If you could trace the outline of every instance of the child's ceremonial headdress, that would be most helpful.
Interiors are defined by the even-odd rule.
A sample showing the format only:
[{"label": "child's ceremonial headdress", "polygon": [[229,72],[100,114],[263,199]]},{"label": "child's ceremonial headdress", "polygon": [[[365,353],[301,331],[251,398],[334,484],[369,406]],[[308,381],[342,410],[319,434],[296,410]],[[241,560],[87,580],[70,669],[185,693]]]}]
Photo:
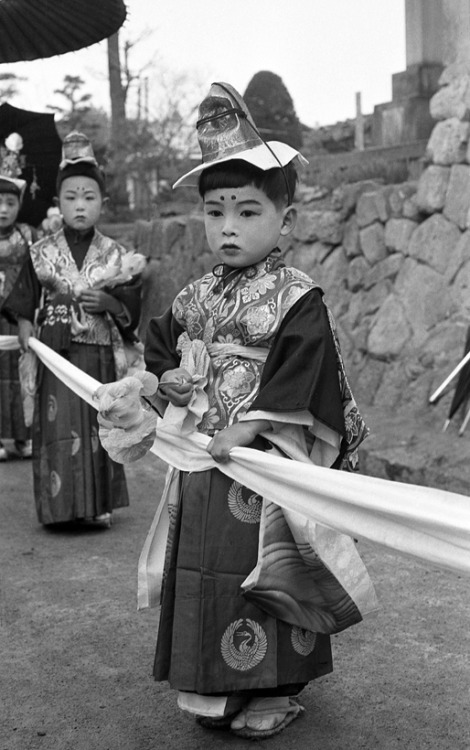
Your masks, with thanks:
[{"label": "child's ceremonial headdress", "polygon": [[87,176],[95,180],[103,193],[105,190],[105,176],[94,155],[92,144],[86,135],[77,131],[73,131],[64,138],[62,148],[62,159],[60,163],[57,178],[57,191],[59,193],[61,184],[66,178],[74,176]]},{"label": "child's ceremonial headdress", "polygon": [[5,140],[4,146],[0,146],[0,193],[13,193],[22,199],[27,182],[20,178],[25,162],[24,156],[20,153],[23,147],[23,138],[17,133],[11,133]]},{"label": "child's ceremonial headdress", "polygon": [[184,186],[197,186],[201,172],[214,165],[235,159],[243,160],[264,171],[274,168],[283,168],[295,159],[301,165],[308,164],[307,160],[296,150],[287,144],[277,141],[264,141],[260,134],[242,97],[230,84],[217,82],[212,84],[209,92],[199,106],[197,126],[197,133],[202,156],[202,163],[188,172],[176,181],[173,187]]}]

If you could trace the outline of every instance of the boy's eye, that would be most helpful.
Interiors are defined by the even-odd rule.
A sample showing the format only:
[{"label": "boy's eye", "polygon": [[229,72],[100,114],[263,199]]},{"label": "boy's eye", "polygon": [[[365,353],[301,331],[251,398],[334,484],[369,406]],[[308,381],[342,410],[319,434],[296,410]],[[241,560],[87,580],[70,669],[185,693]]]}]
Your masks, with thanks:
[{"label": "boy's eye", "polygon": [[258,215],[257,212],[254,211],[249,209],[245,209],[241,212],[241,216],[244,217],[250,217]]},{"label": "boy's eye", "polygon": [[222,216],[222,212],[220,210],[216,209],[209,209],[207,210],[206,211],[206,215],[213,217],[218,217]]}]

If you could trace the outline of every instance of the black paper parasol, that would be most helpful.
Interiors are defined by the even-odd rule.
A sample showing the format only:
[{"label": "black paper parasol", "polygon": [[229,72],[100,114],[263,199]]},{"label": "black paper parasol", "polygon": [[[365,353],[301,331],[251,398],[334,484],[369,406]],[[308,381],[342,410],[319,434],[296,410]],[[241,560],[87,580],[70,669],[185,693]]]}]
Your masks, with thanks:
[{"label": "black paper parasol", "polygon": [[82,49],[109,37],[118,31],[126,17],[126,7],[123,0],[0,0],[0,63],[9,63],[46,58]]},{"label": "black paper parasol", "polygon": [[[467,362],[462,369],[459,374],[452,401],[449,410],[448,417],[448,421],[450,421],[461,405],[469,399],[470,395],[470,362]],[[465,356],[470,350],[470,328],[468,328],[467,335],[463,355]]]},{"label": "black paper parasol", "polygon": [[[23,140],[23,148],[20,154],[25,158],[21,176],[27,183],[19,219],[37,227],[46,215],[47,211],[53,204],[53,199],[56,194],[55,183],[61,156],[61,149],[62,143],[56,129],[53,114],[33,112],[16,108],[5,102],[0,107],[0,145],[13,132],[19,133]],[[38,189],[32,195],[31,188],[33,182],[37,183]]]}]

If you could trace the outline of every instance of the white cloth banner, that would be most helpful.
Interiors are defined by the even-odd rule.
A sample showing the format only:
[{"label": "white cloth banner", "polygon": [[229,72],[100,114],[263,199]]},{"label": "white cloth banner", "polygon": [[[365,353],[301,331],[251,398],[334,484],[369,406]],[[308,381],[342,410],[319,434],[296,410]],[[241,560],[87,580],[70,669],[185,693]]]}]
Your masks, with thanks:
[{"label": "white cloth banner", "polygon": [[[216,466],[219,470],[285,509],[299,513],[308,519],[343,533],[457,572],[470,574],[470,497],[428,487],[397,482],[325,468],[274,456],[248,448],[235,448],[231,453],[231,461],[225,464],[216,464],[205,449],[210,438],[199,433],[184,436],[162,428],[160,421],[157,427],[157,436],[151,451],[172,466],[187,471],[202,471]],[[101,384],[83,372],[36,339],[30,338],[30,347],[48,368],[78,395],[96,408],[92,395]],[[0,349],[12,348],[11,341],[14,337],[0,336]]]}]

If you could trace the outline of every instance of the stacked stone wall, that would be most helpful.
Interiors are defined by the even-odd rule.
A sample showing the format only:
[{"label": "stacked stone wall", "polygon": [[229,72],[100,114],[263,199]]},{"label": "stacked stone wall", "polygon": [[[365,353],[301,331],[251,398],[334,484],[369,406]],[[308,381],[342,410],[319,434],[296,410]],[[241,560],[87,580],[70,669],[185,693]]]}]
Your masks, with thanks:
[{"label": "stacked stone wall", "polygon": [[[468,74],[444,72],[441,88],[431,102],[431,111],[437,122],[428,144],[425,168],[418,181],[389,185],[369,180],[339,187],[330,192],[322,188],[303,187],[300,191],[299,216],[296,228],[282,249],[287,263],[305,272],[324,288],[326,301],[335,317],[353,389],[360,404],[410,410],[425,407],[432,392],[461,357],[470,316],[470,81]],[[142,335],[151,316],[160,314],[184,285],[211,268],[214,262],[205,239],[201,214],[137,223],[135,245],[149,257],[145,290]]]}]

